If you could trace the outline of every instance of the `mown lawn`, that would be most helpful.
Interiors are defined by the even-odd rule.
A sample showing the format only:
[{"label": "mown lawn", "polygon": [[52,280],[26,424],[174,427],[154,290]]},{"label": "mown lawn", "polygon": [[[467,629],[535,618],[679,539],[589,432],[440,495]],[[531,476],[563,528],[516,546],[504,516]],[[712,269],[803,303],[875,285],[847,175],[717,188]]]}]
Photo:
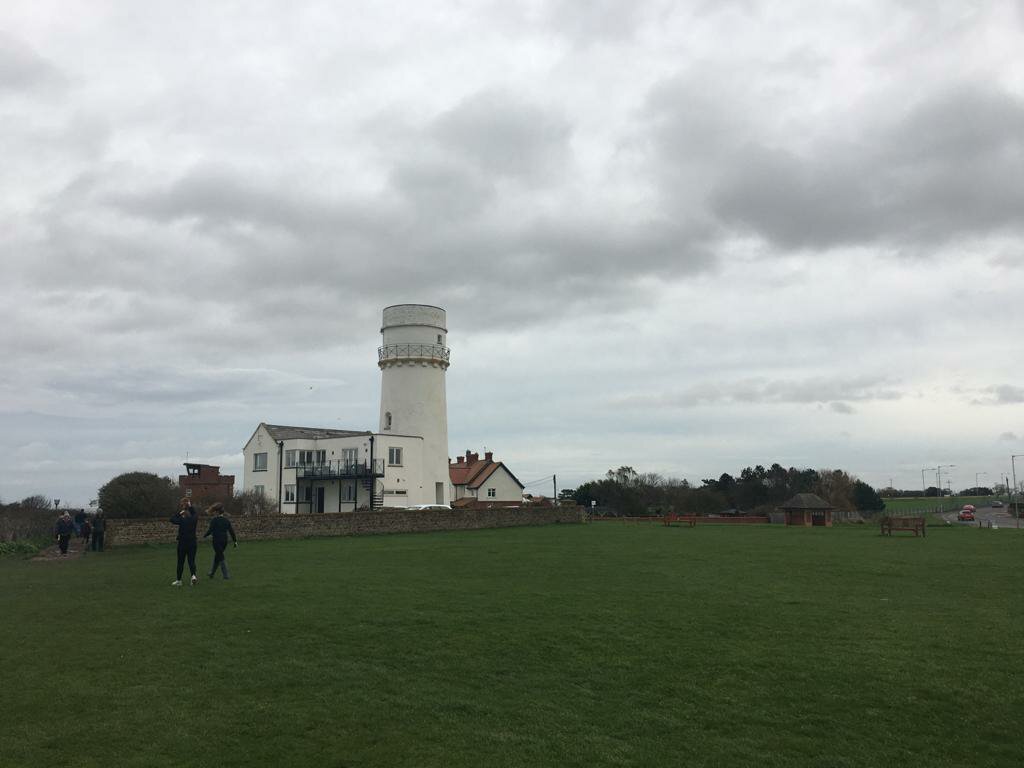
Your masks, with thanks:
[{"label": "mown lawn", "polygon": [[39,563],[0,558],[0,765],[7,766],[851,766],[1020,766],[1024,749],[1019,719],[1024,707],[1024,535],[1004,530],[930,529],[927,539],[879,537],[874,527],[820,529],[596,525],[243,544],[229,553],[234,579],[172,589],[172,547],[117,549],[75,561]]}]

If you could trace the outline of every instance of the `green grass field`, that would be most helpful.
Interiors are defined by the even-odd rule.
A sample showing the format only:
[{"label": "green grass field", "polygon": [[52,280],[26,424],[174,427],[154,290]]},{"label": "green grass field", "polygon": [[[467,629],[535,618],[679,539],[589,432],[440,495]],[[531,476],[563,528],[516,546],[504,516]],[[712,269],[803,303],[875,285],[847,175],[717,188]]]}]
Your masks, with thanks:
[{"label": "green grass field", "polygon": [[993,500],[1000,500],[1006,503],[1005,497],[991,496],[976,497],[964,496],[948,496],[943,498],[929,497],[903,498],[895,499],[890,498],[884,499],[886,507],[885,512],[892,514],[900,514],[918,511],[929,511],[941,507],[947,511],[954,511],[962,508],[963,504],[971,504],[977,507],[988,507]]},{"label": "green grass field", "polygon": [[[246,544],[229,552],[234,579],[172,589],[173,547],[125,548],[73,561],[42,563],[11,557],[0,558],[0,765],[7,766],[847,766],[1020,766],[1024,749],[1018,717],[1024,709],[1024,535],[1008,530],[932,529],[926,539],[879,536],[873,526],[820,529],[630,526],[606,524]],[[210,565],[209,549],[202,548],[200,566]]]}]

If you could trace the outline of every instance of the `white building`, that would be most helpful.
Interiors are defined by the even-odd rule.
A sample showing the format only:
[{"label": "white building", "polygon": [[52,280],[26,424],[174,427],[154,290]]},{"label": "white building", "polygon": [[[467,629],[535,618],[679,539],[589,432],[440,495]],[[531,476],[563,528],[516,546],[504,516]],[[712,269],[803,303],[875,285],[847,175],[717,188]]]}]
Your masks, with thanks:
[{"label": "white building", "polygon": [[461,499],[468,498],[486,502],[521,502],[524,486],[502,462],[494,460],[492,452],[485,452],[484,459],[480,459],[479,454],[467,450],[464,456],[459,456],[454,463],[449,462],[450,495],[453,502]]},{"label": "white building", "polygon": [[420,504],[446,504],[451,501],[447,445],[446,371],[449,366],[445,310],[433,306],[405,304],[383,309],[383,344],[378,351],[378,364],[382,372],[380,423],[378,432],[327,429],[260,424],[244,447],[244,489],[257,490],[277,502],[281,512],[292,513],[351,511],[362,507],[405,506]]}]

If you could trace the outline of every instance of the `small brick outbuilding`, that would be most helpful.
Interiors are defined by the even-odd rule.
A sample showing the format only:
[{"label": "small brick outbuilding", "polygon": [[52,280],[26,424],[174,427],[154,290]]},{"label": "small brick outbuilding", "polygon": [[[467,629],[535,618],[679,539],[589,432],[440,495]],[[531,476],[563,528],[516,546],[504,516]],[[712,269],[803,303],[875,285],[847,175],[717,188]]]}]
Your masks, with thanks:
[{"label": "small brick outbuilding", "polygon": [[832,512],[834,507],[817,495],[809,493],[800,493],[780,505],[779,509],[785,513],[785,525],[790,526],[818,526],[833,527]]}]

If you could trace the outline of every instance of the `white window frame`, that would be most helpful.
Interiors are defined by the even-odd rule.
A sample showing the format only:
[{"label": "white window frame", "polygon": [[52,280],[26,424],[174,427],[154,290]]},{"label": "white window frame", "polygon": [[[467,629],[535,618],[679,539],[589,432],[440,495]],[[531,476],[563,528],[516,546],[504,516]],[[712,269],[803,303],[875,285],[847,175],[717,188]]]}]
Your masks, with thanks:
[{"label": "white window frame", "polygon": [[496,488],[488,488],[487,491],[487,497],[490,498],[496,498]]},{"label": "white window frame", "polygon": [[345,483],[342,492],[342,502],[351,502],[355,501],[356,491],[355,485],[352,483]]},{"label": "white window frame", "polygon": [[341,451],[343,465],[348,466],[353,466],[359,463],[359,448],[342,448]]},{"label": "white window frame", "polygon": [[267,460],[268,454],[264,452],[253,454],[253,472],[267,471]]},{"label": "white window frame", "polygon": [[283,499],[285,503],[294,503],[296,500],[296,487],[293,483],[292,485],[284,485],[284,495]]},{"label": "white window frame", "polygon": [[265,496],[265,485],[255,485],[253,489],[255,493],[262,497]]},{"label": "white window frame", "polygon": [[402,447],[388,447],[388,466],[403,466],[402,459],[403,461],[403,451]]},{"label": "white window frame", "polygon": [[293,449],[289,449],[284,451],[284,464],[285,468],[294,468],[298,462],[296,460],[297,450]]}]

